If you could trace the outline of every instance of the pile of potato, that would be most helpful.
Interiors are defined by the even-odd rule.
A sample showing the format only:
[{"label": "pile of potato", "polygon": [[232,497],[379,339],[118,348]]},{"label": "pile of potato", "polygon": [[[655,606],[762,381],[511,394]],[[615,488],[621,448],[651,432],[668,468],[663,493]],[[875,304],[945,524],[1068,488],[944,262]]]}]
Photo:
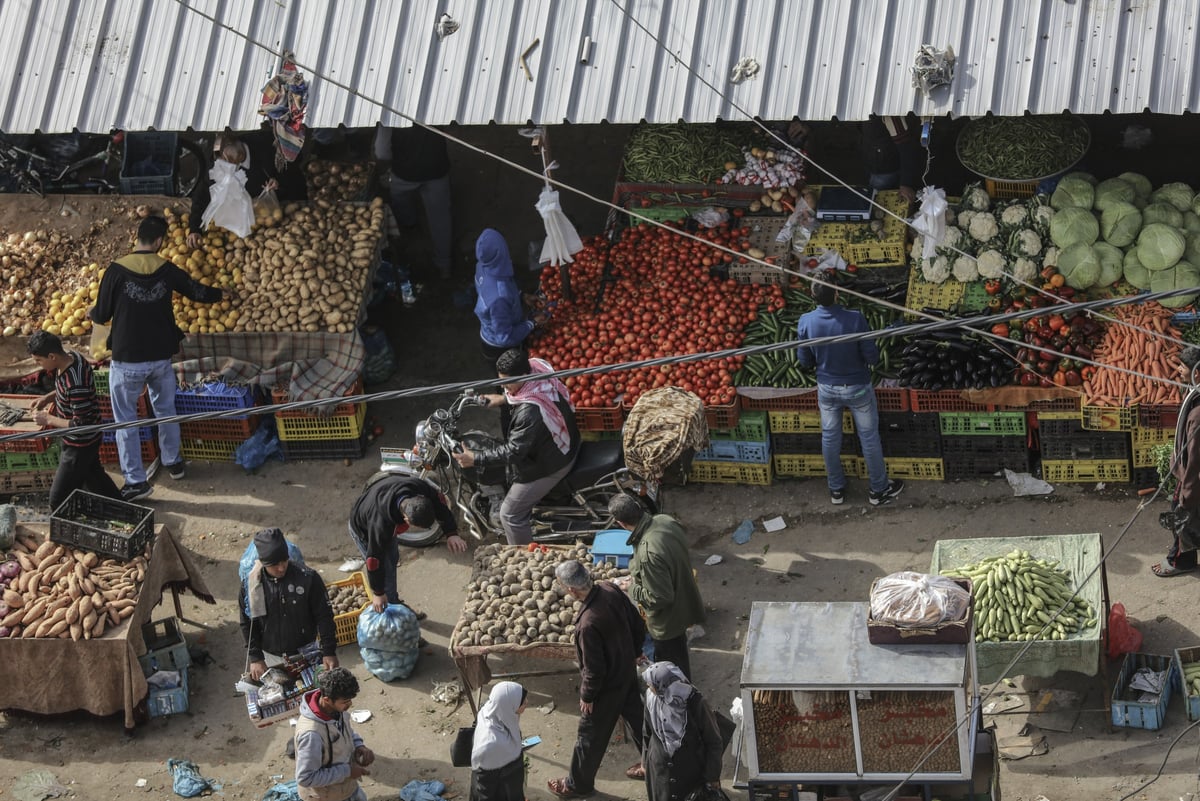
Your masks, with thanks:
[{"label": "pile of potato", "polygon": [[373,169],[371,164],[328,161],[319,159],[308,162],[305,169],[308,196],[311,202],[322,201],[334,202],[355,200],[367,189],[373,174]]},{"label": "pile of potato", "polygon": [[4,590],[0,613],[0,636],[27,638],[54,638],[89,639],[102,636],[107,627],[116,625],[133,614],[146,570],[147,556],[141,555],[126,563],[46,540],[40,541],[27,534],[19,534],[14,544],[13,552],[22,569]]},{"label": "pile of potato", "polygon": [[86,240],[78,240],[66,234],[52,231],[38,230],[9,234],[0,244],[0,327],[4,336],[28,336],[41,327],[57,335],[81,336],[91,329],[85,313],[94,302],[98,285],[98,264],[83,261],[88,249]]},{"label": "pile of potato", "polygon": [[362,607],[368,603],[368,598],[362,586],[357,584],[327,587],[327,592],[332,610],[335,616],[359,611]]},{"label": "pile of potato", "polygon": [[[464,607],[456,645],[481,645],[571,642],[574,631],[573,620],[581,605],[555,587],[554,570],[559,563],[572,559],[588,564],[591,558],[586,545],[578,545],[572,548],[552,548],[545,550],[495,544],[483,547],[476,552],[475,571]],[[591,567],[596,581],[628,575],[628,571],[606,563]]]}]

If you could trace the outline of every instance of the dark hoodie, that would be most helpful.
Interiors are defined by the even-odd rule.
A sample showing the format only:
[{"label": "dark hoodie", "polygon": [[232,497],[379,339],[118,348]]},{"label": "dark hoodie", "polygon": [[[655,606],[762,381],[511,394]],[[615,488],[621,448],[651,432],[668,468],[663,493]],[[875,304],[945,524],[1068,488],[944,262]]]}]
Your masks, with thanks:
[{"label": "dark hoodie", "polygon": [[172,300],[173,293],[177,292],[196,302],[213,303],[222,300],[223,291],[198,283],[182,270],[154,253],[136,252],[112,262],[104,273],[90,318],[100,324],[113,323],[108,343],[114,361],[138,363],[168,360],[175,355],[185,334],[176,324]]},{"label": "dark hoodie", "polygon": [[534,328],[533,322],[525,318],[520,291],[515,282],[513,266],[505,240],[499,232],[490,228],[483,231],[476,243],[477,263],[475,281],[478,297],[474,312],[481,322],[480,336],[485,343],[494,347],[510,348],[519,346]]}]

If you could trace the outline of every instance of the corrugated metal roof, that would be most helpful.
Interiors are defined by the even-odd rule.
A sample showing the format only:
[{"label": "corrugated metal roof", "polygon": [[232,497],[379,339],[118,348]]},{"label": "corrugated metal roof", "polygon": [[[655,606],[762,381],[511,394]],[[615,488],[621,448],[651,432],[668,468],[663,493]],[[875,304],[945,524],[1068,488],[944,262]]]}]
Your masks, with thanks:
[{"label": "corrugated metal roof", "polygon": [[[246,128],[256,125],[260,87],[272,75],[283,47],[291,48],[311,82],[309,123],[316,127],[402,123],[386,106],[430,124],[578,123],[737,119],[749,112],[770,119],[864,119],[869,113],[985,114],[1186,112],[1199,107],[1197,32],[1200,4],[1192,0],[714,0],[102,0],[0,0],[0,129],[12,132],[127,129]],[[930,100],[911,88],[909,68],[920,44],[953,47],[959,62],[954,87]],[[731,68],[743,57],[756,58],[762,69],[753,79],[730,83]],[[444,10],[460,23],[459,31],[439,41],[434,24]],[[528,59],[533,81],[519,67],[520,55],[535,42]]]}]

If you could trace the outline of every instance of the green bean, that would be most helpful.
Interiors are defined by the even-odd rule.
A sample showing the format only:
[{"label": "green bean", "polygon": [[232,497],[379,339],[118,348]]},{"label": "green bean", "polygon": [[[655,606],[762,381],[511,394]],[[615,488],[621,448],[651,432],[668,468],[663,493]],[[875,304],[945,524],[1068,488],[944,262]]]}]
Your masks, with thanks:
[{"label": "green bean", "polygon": [[985,177],[1002,180],[1033,180],[1055,175],[1069,168],[1085,155],[1090,142],[1090,136],[1084,123],[1076,118],[1064,115],[1021,117],[986,117],[970,121],[960,133],[957,144],[958,155],[964,166]]}]

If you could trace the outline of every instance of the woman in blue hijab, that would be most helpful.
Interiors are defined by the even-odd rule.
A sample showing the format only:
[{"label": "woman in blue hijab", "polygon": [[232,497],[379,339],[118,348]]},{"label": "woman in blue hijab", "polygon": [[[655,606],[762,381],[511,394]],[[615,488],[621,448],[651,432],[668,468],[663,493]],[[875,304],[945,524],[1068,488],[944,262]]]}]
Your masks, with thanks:
[{"label": "woman in blue hijab", "polygon": [[475,284],[478,297],[474,311],[480,322],[482,352],[494,369],[495,360],[506,350],[524,346],[525,340],[535,327],[535,322],[526,315],[522,294],[515,281],[512,261],[503,235],[489,227],[477,238]]}]

